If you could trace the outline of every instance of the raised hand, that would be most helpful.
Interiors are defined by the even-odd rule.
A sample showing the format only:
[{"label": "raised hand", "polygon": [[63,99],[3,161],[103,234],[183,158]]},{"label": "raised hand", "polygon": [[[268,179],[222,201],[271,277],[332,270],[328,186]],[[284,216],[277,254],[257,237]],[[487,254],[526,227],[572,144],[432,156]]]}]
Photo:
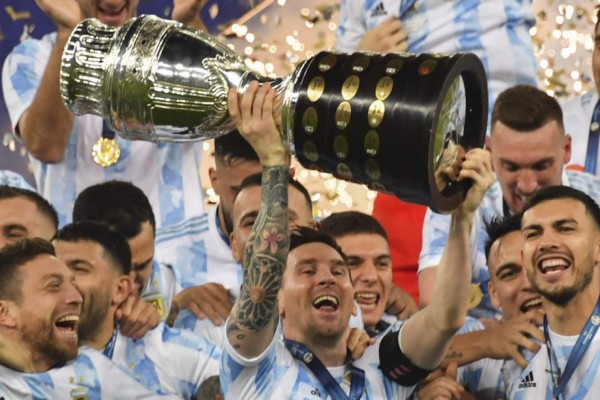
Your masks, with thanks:
[{"label": "raised hand", "polygon": [[186,288],[176,295],[173,299],[170,313],[167,319],[167,324],[172,326],[180,309],[187,309],[195,315],[199,319],[209,318],[215,325],[219,326],[223,320],[226,320],[232,308],[231,295],[229,291],[222,285],[217,283],[207,283],[207,284]]},{"label": "raised hand", "polygon": [[396,286],[392,285],[386,308],[386,314],[395,315],[398,319],[403,320],[407,319],[418,311],[419,309],[415,301],[407,292]]},{"label": "raised hand", "polygon": [[370,51],[382,53],[399,52],[404,52],[408,50],[408,36],[400,20],[396,17],[392,16],[382,22],[381,24],[365,33],[358,47],[358,51]]},{"label": "raised hand", "polygon": [[37,5],[44,13],[50,17],[57,26],[59,30],[72,31],[73,29],[83,18],[78,2],[74,0],[36,0]]}]

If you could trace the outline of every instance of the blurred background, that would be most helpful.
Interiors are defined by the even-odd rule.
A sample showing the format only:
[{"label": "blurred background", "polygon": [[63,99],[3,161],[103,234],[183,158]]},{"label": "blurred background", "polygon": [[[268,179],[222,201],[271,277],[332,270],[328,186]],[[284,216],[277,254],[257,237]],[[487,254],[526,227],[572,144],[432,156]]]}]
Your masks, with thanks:
[{"label": "blurred background", "polygon": [[[202,17],[209,31],[245,58],[250,67],[266,75],[277,76],[289,74],[298,62],[323,50],[334,49],[340,0],[210,0],[202,12]],[[593,45],[594,9],[600,4],[599,0],[533,0],[537,24],[530,32],[533,39],[533,50],[538,60],[538,84],[550,94],[562,99],[593,88],[591,73],[591,56]],[[332,212],[353,209],[370,212],[376,194],[361,186],[337,180],[327,174],[305,170],[298,166],[296,175],[310,190],[318,217],[323,217]],[[34,0],[0,0],[0,65],[15,45],[29,37],[38,38],[56,29],[51,20],[37,8]],[[0,169],[13,170],[23,175],[33,185],[33,180],[26,151],[14,137],[3,99],[0,96]],[[140,12],[169,18],[172,10],[172,0],[140,0]],[[203,173],[212,162],[212,144],[205,141]],[[212,203],[217,202],[207,177],[203,177],[207,201]]]}]

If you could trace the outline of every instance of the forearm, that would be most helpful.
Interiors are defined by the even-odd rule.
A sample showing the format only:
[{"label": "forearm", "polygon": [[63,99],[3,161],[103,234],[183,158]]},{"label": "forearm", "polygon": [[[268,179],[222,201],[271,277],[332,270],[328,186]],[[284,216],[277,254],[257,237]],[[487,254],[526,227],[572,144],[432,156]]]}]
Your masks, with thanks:
[{"label": "forearm", "polygon": [[288,198],[289,167],[285,165],[263,166],[261,208],[253,227],[246,247],[242,265],[244,278],[240,295],[233,308],[227,323],[227,336],[230,343],[242,357],[252,358],[261,354],[271,342],[275,331],[278,319],[277,299],[289,247],[288,216],[287,208]]},{"label": "forearm", "polygon": [[48,163],[54,163],[62,160],[73,124],[74,116],[64,107],[60,94],[60,82],[59,75],[63,48],[67,41],[69,33],[63,30],[58,30],[56,42],[52,51],[38,90],[30,106],[23,114],[18,123],[18,130],[27,149],[35,158]]},{"label": "forearm", "polygon": [[468,305],[468,291],[471,279],[471,268],[469,248],[469,241],[473,218],[472,214],[457,211],[452,217],[449,235],[440,264],[436,269],[436,277],[430,305],[425,308],[406,322],[406,326],[400,339],[402,348],[409,359],[417,366],[427,369],[436,369],[445,355],[450,341],[455,333],[463,324]]},{"label": "forearm", "polygon": [[486,341],[489,336],[485,331],[477,331],[453,336],[450,345],[442,362],[442,368],[445,368],[450,362],[454,362],[461,366],[489,357],[490,355],[487,349],[487,345]]}]

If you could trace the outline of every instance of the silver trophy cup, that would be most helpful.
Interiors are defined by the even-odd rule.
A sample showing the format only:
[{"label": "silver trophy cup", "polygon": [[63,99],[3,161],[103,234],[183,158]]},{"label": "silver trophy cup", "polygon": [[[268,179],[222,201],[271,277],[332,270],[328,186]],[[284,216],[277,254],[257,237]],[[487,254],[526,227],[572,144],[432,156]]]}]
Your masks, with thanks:
[{"label": "silver trophy cup", "polygon": [[339,178],[365,184],[371,189],[394,194],[401,199],[426,205],[439,212],[449,212],[461,204],[469,184],[453,180],[467,150],[484,145],[488,101],[485,73],[480,59],[471,54],[442,55],[436,54],[392,54],[323,52],[299,64],[292,74],[281,78],[271,79],[251,71],[237,54],[211,36],[178,23],[151,16],[141,16],[116,29],[93,19],[84,20],[74,30],[64,50],[61,71],[61,93],[65,105],[76,114],[95,114],[103,117],[108,125],[122,137],[133,140],[178,142],[210,139],[234,130],[227,108],[227,93],[230,88],[244,89],[253,80],[271,83],[279,97],[282,132],[285,142],[304,167],[331,173]]}]

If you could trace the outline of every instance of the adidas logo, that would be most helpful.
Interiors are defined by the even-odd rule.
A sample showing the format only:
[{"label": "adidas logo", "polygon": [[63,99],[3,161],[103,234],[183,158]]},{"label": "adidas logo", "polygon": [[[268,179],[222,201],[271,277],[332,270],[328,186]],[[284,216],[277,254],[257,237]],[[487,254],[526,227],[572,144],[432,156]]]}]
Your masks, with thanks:
[{"label": "adidas logo", "polygon": [[387,11],[386,11],[382,2],[380,2],[373,10],[370,17],[385,16],[387,15]]},{"label": "adidas logo", "polygon": [[518,386],[518,389],[520,389],[532,387],[536,387],[536,383],[534,382],[533,371],[530,371],[521,381]]}]

